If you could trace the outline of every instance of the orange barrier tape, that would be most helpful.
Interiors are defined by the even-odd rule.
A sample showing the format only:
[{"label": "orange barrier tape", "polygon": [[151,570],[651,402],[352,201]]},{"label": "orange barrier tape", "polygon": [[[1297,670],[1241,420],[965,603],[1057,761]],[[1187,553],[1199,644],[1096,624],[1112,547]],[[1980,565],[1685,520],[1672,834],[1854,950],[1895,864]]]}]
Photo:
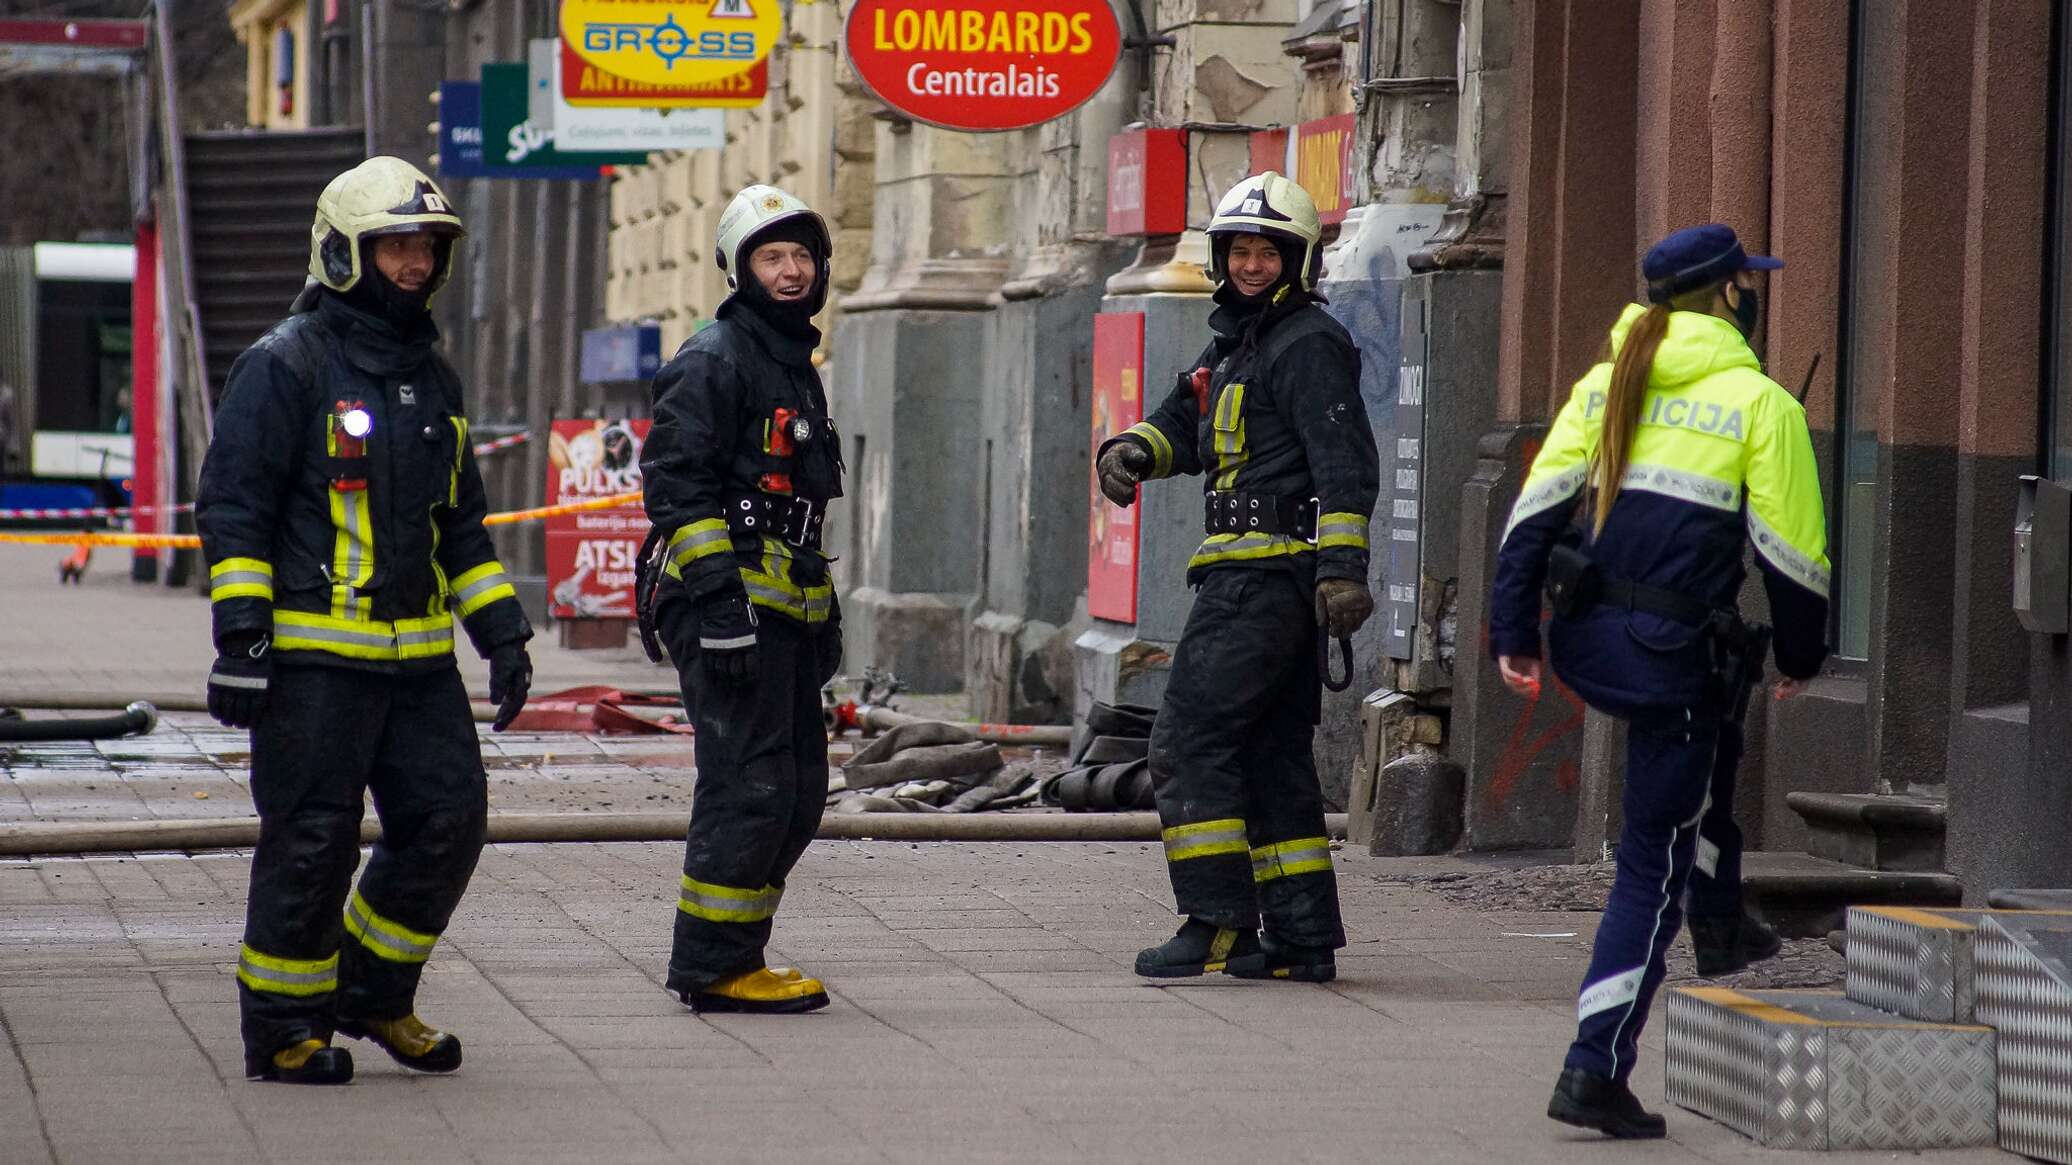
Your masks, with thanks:
[{"label": "orange barrier tape", "polygon": [[[0,543],[102,547],[199,549],[200,537],[190,534],[157,534],[101,531],[83,532],[28,532],[0,531]],[[554,506],[492,514],[485,517],[484,525],[499,525],[533,521],[564,514],[614,508],[639,504],[644,496],[640,491]]]}]

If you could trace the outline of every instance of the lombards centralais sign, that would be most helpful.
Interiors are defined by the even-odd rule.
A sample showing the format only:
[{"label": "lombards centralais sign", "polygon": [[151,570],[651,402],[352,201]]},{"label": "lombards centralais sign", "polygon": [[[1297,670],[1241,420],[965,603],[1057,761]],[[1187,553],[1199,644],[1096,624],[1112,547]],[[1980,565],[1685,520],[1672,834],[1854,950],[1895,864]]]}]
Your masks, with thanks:
[{"label": "lombards centralais sign", "polygon": [[1107,0],[858,0],[848,19],[844,42],[857,75],[881,100],[909,118],[948,129],[979,132],[1020,129],[1064,116],[1096,94],[1112,75],[1121,51],[1121,33]]}]

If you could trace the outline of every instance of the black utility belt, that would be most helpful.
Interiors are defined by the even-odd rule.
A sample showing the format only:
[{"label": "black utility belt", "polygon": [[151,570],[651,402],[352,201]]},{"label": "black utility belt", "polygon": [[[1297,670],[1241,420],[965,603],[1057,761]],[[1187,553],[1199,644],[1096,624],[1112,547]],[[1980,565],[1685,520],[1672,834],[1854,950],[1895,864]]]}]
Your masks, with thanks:
[{"label": "black utility belt", "polygon": [[726,520],[731,533],[759,537],[774,537],[792,546],[817,552],[821,549],[826,502],[766,493],[737,495],[727,503]]},{"label": "black utility belt", "polygon": [[1233,533],[1261,533],[1287,536],[1314,543],[1320,506],[1318,499],[1233,490],[1208,492],[1205,504],[1205,532],[1211,535]]}]

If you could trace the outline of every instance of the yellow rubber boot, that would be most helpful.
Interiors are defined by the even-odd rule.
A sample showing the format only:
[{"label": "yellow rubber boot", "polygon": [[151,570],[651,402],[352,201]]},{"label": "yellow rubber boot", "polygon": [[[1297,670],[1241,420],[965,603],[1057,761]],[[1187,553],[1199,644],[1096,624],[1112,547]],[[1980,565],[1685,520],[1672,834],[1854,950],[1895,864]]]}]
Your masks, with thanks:
[{"label": "yellow rubber boot", "polygon": [[330,1047],[325,1040],[309,1038],[267,1056],[246,1055],[246,1074],[249,1079],[302,1084],[331,1085],[348,1083],[353,1078],[353,1065],[349,1052],[344,1049]]},{"label": "yellow rubber boot", "polygon": [[337,1029],[340,1034],[357,1039],[367,1039],[379,1046],[401,1065],[419,1071],[441,1073],[455,1071],[462,1064],[462,1047],[458,1037],[432,1029],[411,1014],[393,1020],[340,1020]]},{"label": "yellow rubber boot", "polygon": [[759,968],[717,982],[698,992],[686,994],[684,999],[696,1013],[723,1012],[758,1014],[788,1014],[814,1011],[826,1006],[829,1000],[822,983],[786,967],[782,973],[768,968]]}]

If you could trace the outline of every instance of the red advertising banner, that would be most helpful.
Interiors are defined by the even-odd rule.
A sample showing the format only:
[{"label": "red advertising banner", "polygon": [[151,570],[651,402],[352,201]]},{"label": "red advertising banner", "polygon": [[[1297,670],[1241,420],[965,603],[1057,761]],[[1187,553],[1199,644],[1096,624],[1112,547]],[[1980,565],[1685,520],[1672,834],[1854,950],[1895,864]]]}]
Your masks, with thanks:
[{"label": "red advertising banner", "polygon": [[1351,206],[1356,183],[1352,171],[1353,143],[1356,132],[1355,114],[1343,114],[1298,124],[1295,128],[1296,157],[1294,178],[1315,200],[1321,223],[1327,225],[1342,222]]},{"label": "red advertising banner", "polygon": [[1184,129],[1139,129],[1122,131],[1109,139],[1109,156],[1107,230],[1112,237],[1181,233],[1186,228],[1187,152]]},{"label": "red advertising banner", "polygon": [[[638,553],[650,527],[641,504],[561,515],[546,519],[546,564],[550,614],[557,619],[631,619],[634,615],[634,578]],[[641,490],[640,454],[650,427],[649,420],[592,420],[555,420],[550,441],[546,502],[550,507]]]},{"label": "red advertising banner", "polygon": [[[1105,440],[1141,421],[1144,414],[1142,383],[1145,318],[1144,313],[1104,313],[1094,316],[1092,445],[1095,453]],[[1137,600],[1138,507],[1117,508],[1102,495],[1091,457],[1088,574],[1088,609],[1094,617],[1126,623],[1135,623]]]},{"label": "red advertising banner", "polygon": [[845,47],[858,77],[880,100],[911,119],[953,130],[984,132],[1024,128],[1064,116],[1099,92],[1115,69],[1121,50],[1121,31],[1108,0],[857,0],[845,24]]}]

